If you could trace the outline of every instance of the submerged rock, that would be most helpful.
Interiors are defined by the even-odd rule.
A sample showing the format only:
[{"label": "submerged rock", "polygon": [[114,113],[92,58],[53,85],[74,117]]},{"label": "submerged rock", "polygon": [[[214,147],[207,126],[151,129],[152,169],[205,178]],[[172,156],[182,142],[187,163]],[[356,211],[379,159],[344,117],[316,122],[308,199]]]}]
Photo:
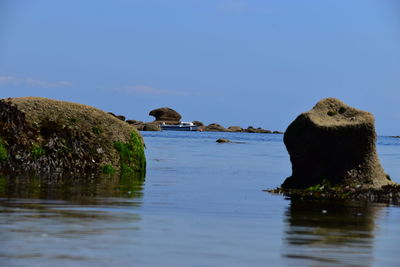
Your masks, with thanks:
[{"label": "submerged rock", "polygon": [[92,107],[80,104],[35,97],[24,97],[22,98],[10,98],[0,100],[0,174],[14,173],[29,173],[44,176],[70,175],[77,176],[95,175],[100,173],[129,172],[144,172],[146,164],[143,141],[140,135],[134,127],[107,113]]},{"label": "submerged rock", "polygon": [[231,140],[223,138],[220,138],[215,141],[218,143],[225,143],[240,144],[246,144],[243,142],[231,141]]},{"label": "submerged rock", "polygon": [[228,139],[220,138],[215,141],[218,143],[232,143],[232,141]]},{"label": "submerged rock", "polygon": [[179,113],[172,109],[167,107],[165,107],[161,108],[155,109],[149,112],[149,115],[155,117],[155,121],[160,122],[180,123],[181,116]]},{"label": "submerged rock", "polygon": [[300,114],[288,127],[284,136],[284,142],[289,153],[292,166],[292,176],[286,179],[282,185],[283,188],[307,188],[311,186],[326,184],[333,185],[348,186],[359,185],[363,188],[380,188],[385,185],[394,184],[385,173],[379,161],[375,147],[376,135],[373,114],[353,108],[334,98],[328,98],[320,101],[310,111]]}]

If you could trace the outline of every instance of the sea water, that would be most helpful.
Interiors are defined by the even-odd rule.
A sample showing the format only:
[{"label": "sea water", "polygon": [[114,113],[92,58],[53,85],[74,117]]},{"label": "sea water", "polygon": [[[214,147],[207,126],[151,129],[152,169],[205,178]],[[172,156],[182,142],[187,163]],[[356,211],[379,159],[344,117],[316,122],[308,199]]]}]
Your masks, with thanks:
[{"label": "sea water", "polygon": [[[142,132],[146,145],[147,173],[145,178],[126,182],[112,179],[85,184],[49,186],[36,179],[22,186],[3,186],[8,181],[3,177],[0,183],[0,266],[226,266],[399,266],[400,240],[400,210],[398,206],[355,202],[295,201],[282,196],[266,193],[261,190],[278,187],[291,172],[290,161],[282,140],[284,136],[277,134],[188,132]],[[400,182],[400,138],[378,137],[378,151],[382,164],[393,180]],[[217,138],[227,138],[238,143],[215,143]]]}]

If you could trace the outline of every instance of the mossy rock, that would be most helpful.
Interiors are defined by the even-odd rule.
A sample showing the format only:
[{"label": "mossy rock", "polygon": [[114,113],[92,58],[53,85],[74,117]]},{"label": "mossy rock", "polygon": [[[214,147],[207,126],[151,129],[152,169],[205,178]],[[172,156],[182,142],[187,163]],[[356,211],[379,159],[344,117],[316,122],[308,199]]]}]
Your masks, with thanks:
[{"label": "mossy rock", "polygon": [[[0,174],[16,174],[28,173],[40,175],[57,176],[69,175],[86,177],[88,175],[94,176],[104,172],[145,172],[146,164],[143,139],[137,130],[132,126],[107,113],[93,107],[80,104],[35,97],[25,97],[21,98],[0,99]],[[119,149],[122,146],[124,150]]]}]

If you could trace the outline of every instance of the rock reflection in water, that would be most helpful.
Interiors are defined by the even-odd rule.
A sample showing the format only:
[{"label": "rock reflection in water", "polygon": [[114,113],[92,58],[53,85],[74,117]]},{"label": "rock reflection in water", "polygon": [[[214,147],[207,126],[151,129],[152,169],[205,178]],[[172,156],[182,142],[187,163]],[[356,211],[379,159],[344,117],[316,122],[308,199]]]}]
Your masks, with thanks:
[{"label": "rock reflection in water", "polygon": [[130,247],[135,244],[135,236],[140,229],[141,215],[136,211],[142,202],[142,189],[144,177],[135,175],[122,177],[116,176],[99,177],[84,182],[69,178],[53,180],[43,179],[35,177],[0,177],[0,234],[2,238],[2,243],[0,251],[0,266],[75,266],[97,266],[101,263],[111,262],[117,251],[110,253],[110,248],[121,247]]},{"label": "rock reflection in water", "polygon": [[345,265],[366,266],[371,264],[373,260],[373,243],[375,224],[375,219],[379,212],[379,207],[361,203],[349,202],[335,202],[313,201],[292,200],[291,204],[286,213],[286,219],[287,226],[283,256],[288,260],[301,265],[319,265]]},{"label": "rock reflection in water", "polygon": [[132,174],[120,176],[118,175],[104,175],[96,177],[82,179],[79,177],[59,177],[55,178],[49,177],[44,178],[35,176],[0,176],[0,198],[19,198],[42,199],[56,199],[82,202],[89,201],[94,201],[96,197],[120,197],[141,198],[144,179],[144,173],[132,173]]}]

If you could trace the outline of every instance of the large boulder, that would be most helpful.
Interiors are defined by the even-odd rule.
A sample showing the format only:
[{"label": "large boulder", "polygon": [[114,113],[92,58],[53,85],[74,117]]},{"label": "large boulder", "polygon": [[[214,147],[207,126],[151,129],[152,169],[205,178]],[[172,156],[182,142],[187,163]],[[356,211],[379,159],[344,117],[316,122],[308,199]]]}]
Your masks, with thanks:
[{"label": "large boulder", "polygon": [[181,116],[179,113],[172,109],[167,107],[165,107],[161,108],[155,109],[149,112],[149,115],[155,117],[155,121],[160,122],[178,123],[180,122]]},{"label": "large boulder", "polygon": [[65,176],[84,177],[101,173],[115,173],[144,172],[146,164],[142,137],[134,127],[107,113],[95,108],[81,104],[34,97],[25,97],[21,98],[0,99],[0,174],[31,174],[43,176]]},{"label": "large boulder", "polygon": [[380,188],[385,185],[393,183],[385,173],[379,161],[376,150],[376,135],[373,114],[353,108],[334,98],[328,98],[320,101],[309,111],[301,114],[290,124],[284,135],[284,142],[289,153],[292,166],[292,176],[286,179],[282,185],[283,188],[307,188],[314,185],[327,183],[333,186],[338,185],[351,186],[356,185],[369,188]]}]

